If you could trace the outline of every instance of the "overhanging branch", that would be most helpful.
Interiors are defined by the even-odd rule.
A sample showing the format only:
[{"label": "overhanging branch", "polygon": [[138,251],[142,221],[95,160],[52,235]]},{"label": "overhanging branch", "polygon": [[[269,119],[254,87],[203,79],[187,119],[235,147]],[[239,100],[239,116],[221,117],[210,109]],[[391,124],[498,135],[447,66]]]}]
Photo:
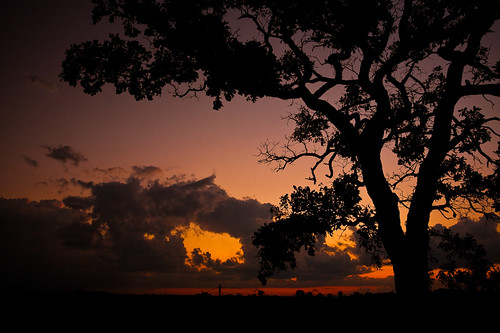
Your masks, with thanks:
[{"label": "overhanging branch", "polygon": [[493,83],[491,84],[471,85],[467,85],[460,87],[459,93],[461,97],[475,95],[490,95],[500,97],[500,84],[497,84]]}]

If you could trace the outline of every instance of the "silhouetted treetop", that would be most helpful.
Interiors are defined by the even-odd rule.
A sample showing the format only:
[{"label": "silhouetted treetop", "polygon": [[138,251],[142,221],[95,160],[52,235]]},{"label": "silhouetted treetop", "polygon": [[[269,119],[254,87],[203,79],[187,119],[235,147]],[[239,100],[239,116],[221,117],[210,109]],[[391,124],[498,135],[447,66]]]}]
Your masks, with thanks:
[{"label": "silhouetted treetop", "polygon": [[[335,1],[263,0],[94,0],[93,19],[96,24],[104,19],[121,25],[122,34],[111,34],[106,41],[97,40],[71,45],[66,54],[60,78],[73,86],[80,85],[86,93],[97,94],[105,84],[112,84],[118,93],[128,92],[137,99],[152,99],[166,90],[178,97],[203,93],[213,98],[213,108],[218,109],[239,94],[252,101],[265,97],[300,101],[299,111],[288,116],[296,127],[285,144],[265,143],[261,149],[261,162],[273,164],[279,171],[302,158],[313,159],[310,180],[317,182],[317,171],[326,166],[326,176],[333,179],[331,187],[319,189],[297,188],[292,196],[284,199],[275,221],[261,228],[254,236],[262,265],[261,278],[266,279],[274,272],[294,265],[293,253],[304,247],[312,254],[317,237],[341,227],[356,225],[365,245],[376,255],[376,244],[381,243],[394,268],[396,289],[403,292],[424,291],[428,285],[428,243],[430,214],[436,210],[448,219],[471,210],[493,216],[499,205],[499,162],[488,143],[499,133],[493,126],[500,118],[465,102],[458,108],[457,103],[470,96],[500,97],[500,62],[486,41],[500,16],[500,2],[489,0],[339,0]],[[372,204],[360,203],[354,193],[363,187]],[[409,212],[401,215],[402,207]],[[342,191],[335,187],[343,183]]]},{"label": "silhouetted treetop", "polygon": [[[208,95],[215,97],[215,108],[220,108],[222,96],[229,101],[237,92],[252,99],[265,96],[274,96],[282,98],[301,98],[301,90],[307,83],[322,83],[322,87],[316,90],[316,96],[337,84],[363,84],[363,89],[374,90],[369,81],[380,80],[397,71],[399,65],[409,61],[419,61],[435,52],[448,61],[461,57],[484,76],[498,76],[498,67],[492,70],[483,65],[484,57],[477,52],[459,52],[455,49],[470,40],[476,40],[489,28],[498,11],[493,1],[405,1],[404,8],[388,0],[371,1],[355,0],[331,1],[230,1],[219,0],[203,1],[104,1],[94,0],[93,19],[95,24],[104,19],[122,24],[124,36],[112,33],[104,43],[96,40],[73,46],[68,50],[61,77],[72,85],[81,84],[85,92],[92,94],[99,92],[105,83],[113,83],[118,94],[127,91],[137,99],[150,99],[159,94],[166,85],[190,84],[191,91],[205,90]],[[364,58],[358,70],[361,80],[354,80],[343,75],[344,62],[354,55]],[[321,69],[332,67],[336,75],[329,77]],[[236,22],[241,22],[250,32],[238,30]],[[471,34],[471,25],[481,33]],[[322,58],[313,57],[321,48]]]}]

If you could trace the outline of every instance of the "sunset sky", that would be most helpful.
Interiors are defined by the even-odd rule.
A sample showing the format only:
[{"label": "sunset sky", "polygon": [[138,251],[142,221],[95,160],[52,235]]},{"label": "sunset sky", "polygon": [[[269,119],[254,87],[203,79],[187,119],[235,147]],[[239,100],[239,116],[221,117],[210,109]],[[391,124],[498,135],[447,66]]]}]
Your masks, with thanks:
[{"label": "sunset sky", "polygon": [[[278,275],[263,289],[256,278],[258,266],[251,240],[252,233],[262,224],[269,221],[271,204],[277,204],[281,195],[291,192],[293,185],[312,185],[307,179],[311,164],[307,159],[277,174],[270,166],[258,163],[258,147],[267,140],[280,141],[293,130],[282,118],[299,107],[288,102],[266,99],[253,103],[237,98],[219,111],[213,111],[211,100],[201,95],[197,98],[177,99],[166,94],[154,101],[137,102],[128,95],[116,95],[110,86],[97,96],[90,96],[58,80],[65,49],[72,43],[105,38],[112,28],[108,24],[92,25],[90,0],[30,0],[26,1],[4,1],[0,6],[0,75],[0,193],[2,274],[8,276],[8,283],[0,286],[0,290],[105,290],[113,292],[173,292],[174,288],[189,288],[189,292],[215,290],[220,282],[228,290],[270,290],[279,287],[310,290],[321,287],[327,292],[362,290],[392,291],[393,283],[389,270],[371,273],[370,258],[355,243],[348,230],[329,239],[315,257],[300,256],[297,270]],[[68,196],[88,196],[90,186],[95,186],[95,196],[102,214],[108,218],[100,231],[104,235],[120,232],[122,243],[96,245],[87,225],[85,212],[69,209],[61,201]],[[500,238],[495,225],[462,220],[456,226],[457,230],[475,230],[492,254],[492,259],[500,261]]]}]

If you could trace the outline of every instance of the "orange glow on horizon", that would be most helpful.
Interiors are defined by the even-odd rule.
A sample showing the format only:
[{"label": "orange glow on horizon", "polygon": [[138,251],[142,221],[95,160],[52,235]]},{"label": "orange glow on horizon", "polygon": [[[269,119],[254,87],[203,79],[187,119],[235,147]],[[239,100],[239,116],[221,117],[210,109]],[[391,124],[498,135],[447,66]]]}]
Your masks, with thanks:
[{"label": "orange glow on horizon", "polygon": [[[393,291],[384,287],[373,285],[356,286],[348,285],[341,285],[339,286],[328,286],[306,287],[303,288],[299,287],[294,288],[290,287],[271,287],[249,288],[226,288],[222,285],[222,296],[235,295],[247,296],[258,295],[259,291],[265,296],[295,296],[297,291],[300,290],[307,294],[309,293],[313,296],[323,295],[324,296],[335,296],[339,295],[339,292],[346,296],[357,292],[364,293],[390,292]],[[218,296],[218,287],[214,285],[214,288],[170,288],[158,289],[151,293],[155,294],[176,295],[185,296],[207,294],[213,296]]]},{"label": "orange glow on horizon", "polygon": [[379,269],[373,267],[371,272],[356,275],[363,278],[382,279],[395,275],[393,269],[391,265],[386,265],[384,266],[383,266]]}]

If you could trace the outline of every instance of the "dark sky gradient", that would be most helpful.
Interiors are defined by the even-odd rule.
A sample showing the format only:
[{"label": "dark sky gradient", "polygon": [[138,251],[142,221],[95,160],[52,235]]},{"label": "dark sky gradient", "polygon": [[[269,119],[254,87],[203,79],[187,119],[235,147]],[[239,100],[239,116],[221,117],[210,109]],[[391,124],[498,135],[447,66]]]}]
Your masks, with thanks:
[{"label": "dark sky gradient", "polygon": [[[308,167],[304,166],[299,170],[276,175],[269,167],[257,163],[258,146],[267,139],[280,140],[288,132],[286,122],[281,118],[289,112],[288,103],[275,100],[253,104],[237,98],[221,112],[212,111],[212,101],[203,97],[183,100],[171,98],[167,93],[160,99],[150,102],[137,102],[128,95],[115,96],[113,89],[105,89],[104,93],[90,97],[58,80],[64,53],[70,44],[97,38],[104,39],[113,28],[106,24],[92,25],[89,0],[68,1],[44,1],[8,2],[2,5],[1,39],[4,51],[0,55],[2,65],[1,96],[1,154],[7,159],[1,166],[1,194],[8,197],[29,196],[36,199],[54,197],[57,193],[52,189],[32,187],[33,183],[43,178],[60,177],[55,164],[45,160],[43,146],[70,146],[87,157],[88,163],[79,166],[86,169],[121,167],[129,168],[134,165],[153,165],[169,170],[171,174],[184,173],[204,177],[216,173],[218,183],[237,197],[252,197],[268,202],[291,190],[290,184],[296,179],[303,180],[305,176],[296,177]],[[23,155],[40,163],[36,173],[27,165],[18,164]]]}]

